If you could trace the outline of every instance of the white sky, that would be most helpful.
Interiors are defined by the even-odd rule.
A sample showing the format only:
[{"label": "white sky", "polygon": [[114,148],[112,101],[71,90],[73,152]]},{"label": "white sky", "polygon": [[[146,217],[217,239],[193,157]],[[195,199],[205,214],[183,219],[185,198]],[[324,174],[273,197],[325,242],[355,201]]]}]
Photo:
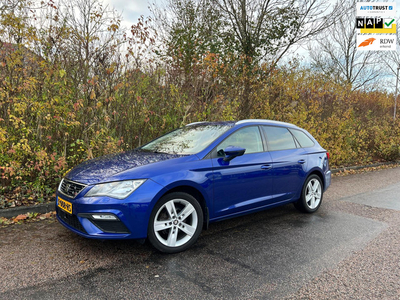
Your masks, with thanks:
[{"label": "white sky", "polygon": [[135,0],[103,0],[103,2],[106,6],[107,4],[111,7],[114,7],[118,13],[122,13],[123,20],[122,25],[123,27],[130,28],[132,24],[136,24],[139,18],[142,14],[145,18],[150,16],[149,5],[148,1],[144,0],[145,1]]}]

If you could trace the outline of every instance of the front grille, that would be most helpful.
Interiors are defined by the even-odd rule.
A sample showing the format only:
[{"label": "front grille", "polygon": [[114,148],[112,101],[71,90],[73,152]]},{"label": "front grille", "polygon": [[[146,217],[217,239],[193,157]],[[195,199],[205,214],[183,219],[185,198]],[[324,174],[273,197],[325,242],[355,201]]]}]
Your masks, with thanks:
[{"label": "front grille", "polygon": [[97,227],[104,232],[109,233],[130,233],[126,226],[120,221],[100,220],[95,220],[91,219],[90,221]]},{"label": "front grille", "polygon": [[68,224],[70,226],[79,231],[84,232],[82,233],[87,233],[86,231],[81,224],[78,219],[75,215],[71,215],[63,211],[57,207],[57,213],[61,220]]},{"label": "front grille", "polygon": [[59,187],[59,191],[63,194],[69,197],[75,198],[82,190],[82,189],[86,187],[86,185],[80,183],[74,182],[64,178],[61,183]]}]

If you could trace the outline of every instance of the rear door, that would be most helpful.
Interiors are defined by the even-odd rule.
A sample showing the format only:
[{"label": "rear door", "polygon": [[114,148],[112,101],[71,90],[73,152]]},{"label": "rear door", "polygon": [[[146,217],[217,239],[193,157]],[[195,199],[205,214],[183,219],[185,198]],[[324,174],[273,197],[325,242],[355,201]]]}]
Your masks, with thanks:
[{"label": "rear door", "polygon": [[304,149],[299,147],[300,145],[288,129],[284,127],[270,126],[262,126],[262,131],[266,139],[269,153],[270,153],[273,164],[272,173],[274,180],[274,185],[273,192],[274,202],[278,202],[288,200],[298,196],[305,178],[307,169],[308,157]]}]

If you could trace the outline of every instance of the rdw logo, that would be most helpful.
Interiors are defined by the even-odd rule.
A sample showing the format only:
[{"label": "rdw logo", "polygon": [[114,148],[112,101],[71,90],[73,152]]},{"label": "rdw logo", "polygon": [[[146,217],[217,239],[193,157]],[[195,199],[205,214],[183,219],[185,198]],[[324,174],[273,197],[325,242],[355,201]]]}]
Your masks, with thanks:
[{"label": "rdw logo", "polygon": [[380,44],[394,44],[394,39],[380,39]]},{"label": "rdw logo", "polygon": [[373,42],[377,39],[373,38],[368,38],[370,39],[367,39],[361,43],[360,43],[358,47],[365,47],[373,44]]}]

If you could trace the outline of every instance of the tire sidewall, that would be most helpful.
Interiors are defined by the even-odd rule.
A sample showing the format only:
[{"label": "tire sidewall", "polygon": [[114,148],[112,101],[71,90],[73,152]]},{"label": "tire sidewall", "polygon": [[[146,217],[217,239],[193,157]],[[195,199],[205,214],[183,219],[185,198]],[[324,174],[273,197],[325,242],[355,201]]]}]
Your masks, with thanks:
[{"label": "tire sidewall", "polygon": [[[148,227],[148,239],[153,246],[158,250],[165,253],[177,253],[185,250],[191,247],[195,243],[199,236],[202,230],[203,222],[203,211],[198,201],[194,197],[189,194],[182,192],[174,192],[164,196],[158,201],[154,207],[150,216]],[[196,230],[194,234],[188,242],[178,247],[169,247],[161,243],[158,239],[154,231],[154,221],[158,211],[165,203],[175,199],[182,199],[188,201],[195,208],[197,215],[198,222]]]}]

